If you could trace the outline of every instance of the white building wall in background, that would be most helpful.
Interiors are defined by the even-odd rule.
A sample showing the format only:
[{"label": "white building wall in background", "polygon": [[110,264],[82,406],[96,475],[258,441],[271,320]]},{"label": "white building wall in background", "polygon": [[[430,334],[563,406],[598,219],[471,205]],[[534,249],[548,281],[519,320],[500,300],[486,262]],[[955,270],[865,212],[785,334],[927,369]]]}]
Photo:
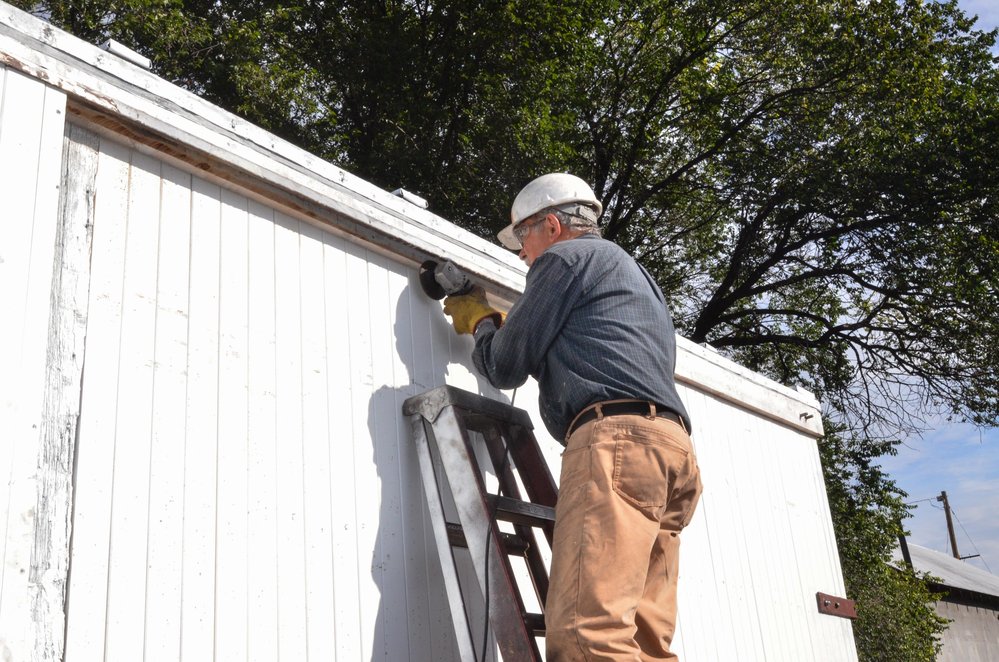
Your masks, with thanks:
[{"label": "white building wall in background", "polygon": [[985,607],[972,606],[943,600],[935,602],[935,609],[938,615],[949,620],[950,624],[941,637],[942,649],[937,658],[938,662],[989,662],[999,659],[999,610]]}]

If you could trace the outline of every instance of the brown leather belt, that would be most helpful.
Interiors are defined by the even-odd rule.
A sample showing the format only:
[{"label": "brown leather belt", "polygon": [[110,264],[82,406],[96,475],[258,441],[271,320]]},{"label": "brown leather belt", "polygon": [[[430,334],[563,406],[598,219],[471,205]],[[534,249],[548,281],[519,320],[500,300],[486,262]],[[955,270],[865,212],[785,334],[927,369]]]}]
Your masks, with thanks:
[{"label": "brown leather belt", "polygon": [[686,430],[686,425],[678,414],[657,404],[644,401],[613,401],[605,403],[596,403],[588,407],[578,414],[570,425],[566,434],[566,440],[577,429],[584,424],[597,418],[602,415],[603,417],[619,415],[639,415],[649,417],[654,410],[656,418],[662,418],[674,421]]}]

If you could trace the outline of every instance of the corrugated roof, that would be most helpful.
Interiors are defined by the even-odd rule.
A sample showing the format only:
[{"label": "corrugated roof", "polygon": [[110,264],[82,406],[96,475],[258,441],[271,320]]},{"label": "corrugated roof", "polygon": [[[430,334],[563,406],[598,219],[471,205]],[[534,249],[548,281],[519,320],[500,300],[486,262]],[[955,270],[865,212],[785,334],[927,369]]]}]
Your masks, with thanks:
[{"label": "corrugated roof", "polygon": [[[908,547],[913,566],[917,571],[926,572],[939,579],[944,586],[967,590],[999,597],[999,577],[976,567],[964,561],[959,560],[950,555],[909,543]],[[896,548],[893,555],[896,562],[901,564],[902,558],[900,549]]]}]

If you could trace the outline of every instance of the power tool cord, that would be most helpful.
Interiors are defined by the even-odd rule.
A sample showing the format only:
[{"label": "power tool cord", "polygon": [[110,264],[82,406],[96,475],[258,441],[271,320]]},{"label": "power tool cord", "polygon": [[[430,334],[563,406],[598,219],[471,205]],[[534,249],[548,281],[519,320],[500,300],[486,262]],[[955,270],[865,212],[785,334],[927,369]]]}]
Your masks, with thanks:
[{"label": "power tool cord", "polygon": [[[490,610],[489,573],[491,555],[489,551],[493,527],[491,523],[487,530],[485,549],[485,566],[484,581],[485,587],[484,592],[485,614],[481,661],[485,662],[488,648],[489,634],[489,614]],[[505,444],[504,456],[501,468],[497,476],[502,477],[505,473],[509,465],[510,457],[510,449],[508,444]],[[490,523],[495,522],[496,508],[496,503],[494,500],[490,513]],[[515,387],[511,396],[510,405],[512,407],[516,398],[517,390]]]}]

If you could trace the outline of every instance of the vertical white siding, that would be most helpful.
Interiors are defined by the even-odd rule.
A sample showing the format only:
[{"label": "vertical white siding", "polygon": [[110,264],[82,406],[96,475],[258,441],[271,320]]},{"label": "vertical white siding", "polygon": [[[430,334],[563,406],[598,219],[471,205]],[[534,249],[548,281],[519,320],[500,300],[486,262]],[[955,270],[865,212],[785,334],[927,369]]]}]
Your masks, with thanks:
[{"label": "vertical white siding", "polygon": [[89,321],[82,396],[66,661],[164,659],[207,660],[454,659],[449,616],[440,585],[438,563],[426,524],[417,464],[400,411],[403,399],[446,381],[475,391],[481,387],[470,371],[468,340],[454,338],[437,303],[422,296],[414,269],[106,139],[99,149]]},{"label": "vertical white siding", "polygon": [[248,235],[248,291],[252,293],[248,309],[248,356],[255,357],[248,365],[248,454],[247,481],[253,488],[249,493],[248,516],[248,537],[252,542],[248,561],[249,567],[268,570],[248,574],[248,647],[250,660],[265,662],[279,659],[278,637],[278,578],[277,481],[276,460],[280,446],[276,437],[277,423],[276,409],[275,282],[275,225],[268,210],[252,203],[249,208]]},{"label": "vertical white siding", "polygon": [[[400,410],[403,399],[445,382],[497,396],[470,367],[470,340],[454,335],[438,304],[422,296],[414,268],[112,142],[103,141],[99,150],[88,335],[82,401],[66,660],[190,659],[456,660],[449,616],[428,526],[417,465]],[[814,439],[692,387],[681,387],[695,424],[695,439],[706,487],[699,511],[683,539],[677,650],[690,661],[855,659],[849,622],[817,613],[815,592],[844,594]],[[515,403],[536,415],[536,388],[522,388]],[[556,475],[561,447],[537,430]]]},{"label": "vertical white siding", "polygon": [[161,193],[162,199],[156,260],[158,282],[177,283],[173,288],[157,287],[155,343],[153,349],[156,367],[153,385],[154,401],[159,405],[152,410],[150,434],[149,515],[158,525],[149,527],[147,558],[146,590],[150,607],[145,612],[145,653],[150,659],[178,660],[180,652],[182,582],[183,506],[185,467],[185,420],[176,413],[184,411],[187,394],[189,260],[190,256],[191,228],[190,222],[192,193],[183,173],[164,167]]},{"label": "vertical white siding", "polygon": [[679,595],[679,619],[676,646],[684,660],[757,660],[797,662],[808,659],[850,660],[857,659],[850,624],[844,619],[818,614],[815,592],[845,595],[815,440],[805,435],[689,387],[681,387],[681,395],[690,411],[694,428],[694,441],[705,488],[699,508],[690,527],[683,533]]},{"label": "vertical white siding", "polygon": [[36,80],[0,66],[0,265],[0,659],[28,659],[34,650],[33,595],[42,589],[31,575],[38,487],[37,473],[43,413],[50,306],[65,102],[65,96]]}]

